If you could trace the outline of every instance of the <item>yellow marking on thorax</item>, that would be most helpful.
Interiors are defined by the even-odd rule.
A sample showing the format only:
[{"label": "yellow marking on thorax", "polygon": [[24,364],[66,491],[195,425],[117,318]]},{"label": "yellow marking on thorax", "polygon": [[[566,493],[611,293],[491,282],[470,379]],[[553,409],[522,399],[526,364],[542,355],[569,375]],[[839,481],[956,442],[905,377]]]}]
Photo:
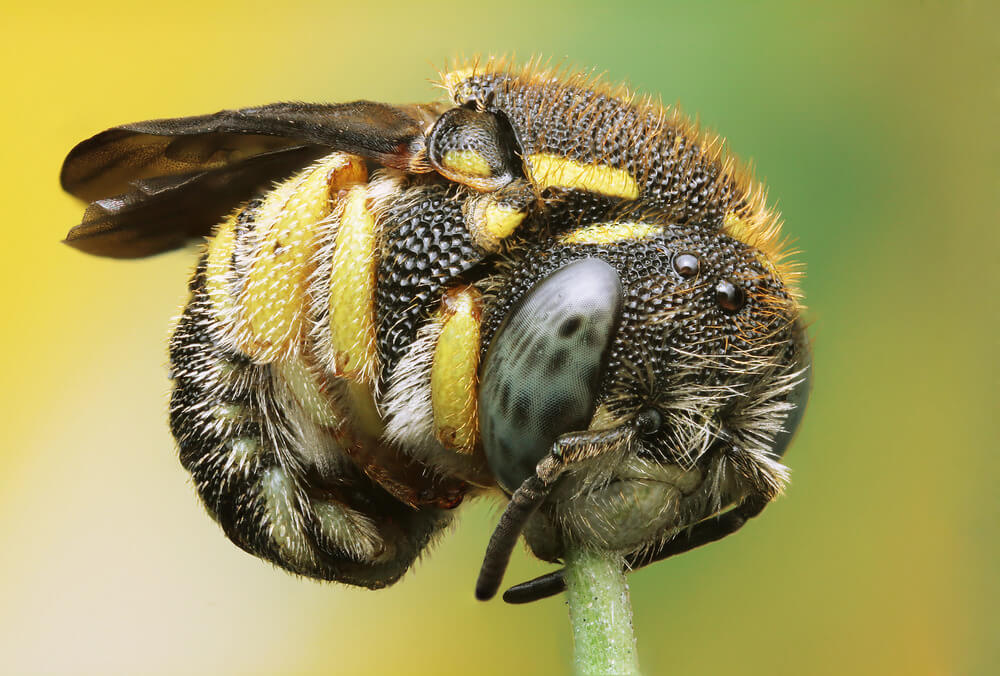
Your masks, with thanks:
[{"label": "yellow marking on thorax", "polygon": [[495,251],[499,248],[500,242],[511,235],[523,221],[528,213],[524,209],[506,205],[497,201],[493,194],[488,193],[467,201],[466,224],[476,244],[488,251]]},{"label": "yellow marking on thorax", "polygon": [[449,170],[459,175],[486,178],[492,177],[493,171],[487,160],[479,152],[469,149],[462,150],[450,150],[446,152],[442,160],[443,165]]},{"label": "yellow marking on thorax", "polygon": [[559,239],[560,244],[597,245],[613,244],[618,242],[637,240],[663,233],[663,227],[659,225],[631,222],[600,224],[583,227],[563,235]]},{"label": "yellow marking on thorax", "polygon": [[443,325],[435,348],[431,371],[431,396],[436,436],[444,447],[465,455],[474,452],[478,429],[477,394],[477,377],[480,343],[480,324],[479,293],[472,286],[445,296],[437,318]]},{"label": "yellow marking on thorax", "polygon": [[334,355],[334,374],[361,382],[372,382],[375,371],[375,339],[374,304],[377,266],[376,249],[378,244],[375,219],[367,205],[367,190],[365,186],[356,186],[350,190],[345,198],[343,212],[335,240],[331,272],[329,305],[330,345]]},{"label": "yellow marking on thorax", "polygon": [[586,164],[554,154],[540,153],[528,156],[532,181],[542,190],[549,187],[584,190],[609,196],[636,199],[639,194],[639,187],[634,177],[626,170],[598,164]]},{"label": "yellow marking on thorax", "polygon": [[753,245],[752,236],[753,232],[745,220],[730,212],[725,215],[723,223],[723,231],[729,236],[744,243]]},{"label": "yellow marking on thorax", "polygon": [[779,224],[770,212],[763,211],[762,214],[754,213],[741,217],[732,212],[727,213],[723,220],[722,232],[727,235],[753,248],[757,259],[773,276],[787,286],[794,297],[798,294],[797,283],[800,271],[786,260],[787,253],[784,249],[784,243],[779,239],[780,233]]},{"label": "yellow marking on thorax", "polygon": [[234,213],[219,226],[213,238],[209,241],[207,255],[205,273],[205,285],[213,316],[224,330],[230,328],[236,316],[236,305],[230,288],[232,268],[231,264],[236,246],[235,231],[238,214]]},{"label": "yellow marking on thorax", "polygon": [[317,224],[331,214],[332,205],[331,191],[366,179],[367,175],[362,160],[346,154],[337,153],[327,157],[267,196],[257,212],[253,258],[249,266],[241,304],[249,332],[244,348],[256,361],[265,363],[292,354],[297,349],[303,327],[309,274],[313,271],[313,255],[319,246]]},{"label": "yellow marking on thorax", "polygon": [[486,206],[484,217],[484,229],[491,237],[501,240],[512,234],[524,219],[526,215],[525,211],[495,203],[491,203]]}]

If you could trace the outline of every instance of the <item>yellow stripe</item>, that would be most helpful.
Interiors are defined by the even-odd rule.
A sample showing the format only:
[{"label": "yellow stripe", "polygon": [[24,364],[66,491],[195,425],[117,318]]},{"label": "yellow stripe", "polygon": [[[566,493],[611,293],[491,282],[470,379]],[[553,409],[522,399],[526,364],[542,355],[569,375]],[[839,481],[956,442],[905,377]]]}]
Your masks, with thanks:
[{"label": "yellow stripe", "polygon": [[473,452],[478,431],[477,410],[477,373],[479,357],[480,330],[478,301],[479,293],[471,287],[445,297],[440,315],[443,326],[435,348],[431,373],[431,396],[436,436],[446,448],[465,454]]},{"label": "yellow stripe", "polygon": [[493,202],[485,208],[484,222],[484,229],[491,237],[501,241],[513,233],[526,216],[526,212],[520,209],[509,207]]},{"label": "yellow stripe", "polygon": [[463,150],[450,150],[445,153],[442,162],[447,169],[462,176],[469,176],[483,178],[493,177],[493,171],[487,160],[479,152],[469,149]]},{"label": "yellow stripe", "polygon": [[235,227],[238,214],[235,213],[219,226],[213,238],[209,241],[205,272],[206,290],[210,304],[212,314],[223,330],[230,328],[236,317],[235,302],[230,289],[231,275],[231,263],[235,247]]},{"label": "yellow stripe", "polygon": [[498,201],[495,193],[486,193],[467,200],[464,208],[467,227],[477,245],[490,252],[497,251],[502,241],[513,233],[523,221],[527,214],[526,207],[517,207]]},{"label": "yellow stripe", "polygon": [[375,370],[375,344],[374,299],[377,262],[375,220],[366,203],[367,191],[366,186],[357,186],[348,191],[334,246],[330,285],[329,315],[331,346],[334,356],[334,374],[357,381],[372,382]]},{"label": "yellow stripe", "polygon": [[744,243],[752,244],[752,231],[747,222],[730,212],[725,215],[723,223],[723,231],[729,236]]},{"label": "yellow stripe", "polygon": [[594,164],[589,165],[557,155],[545,153],[531,154],[528,159],[532,180],[540,190],[550,187],[583,190],[610,196],[634,199],[638,197],[639,191],[637,182],[627,170],[614,168],[606,165]]},{"label": "yellow stripe", "polygon": [[649,236],[659,234],[663,232],[662,226],[644,223],[626,222],[622,223],[601,224],[584,227],[563,235],[559,239],[560,244],[599,245],[612,244],[618,242],[642,239]]},{"label": "yellow stripe", "polygon": [[259,362],[269,362],[295,352],[303,328],[308,281],[313,265],[313,256],[319,245],[316,225],[331,213],[331,191],[347,184],[365,180],[366,174],[362,161],[344,153],[335,153],[323,159],[319,164],[297,176],[268,195],[258,211],[254,233],[255,241],[253,259],[248,268],[246,284],[242,300],[242,309],[249,330],[246,351]]}]

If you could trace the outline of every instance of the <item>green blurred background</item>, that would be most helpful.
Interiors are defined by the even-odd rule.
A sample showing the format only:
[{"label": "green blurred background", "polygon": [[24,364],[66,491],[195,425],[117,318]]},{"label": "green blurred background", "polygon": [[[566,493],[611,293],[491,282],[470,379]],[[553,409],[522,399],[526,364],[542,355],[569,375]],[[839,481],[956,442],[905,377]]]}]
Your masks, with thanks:
[{"label": "green blurred background", "polygon": [[[0,461],[0,673],[160,673],[444,674],[561,673],[570,662],[571,642],[564,604],[559,598],[523,608],[473,601],[473,580],[498,509],[485,503],[467,506],[453,531],[394,589],[371,592],[295,579],[236,550],[204,513],[176,456],[167,426],[166,336],[194,261],[190,250],[132,263],[89,258],[58,243],[83,209],[58,189],[61,158],[77,141],[116,123],[292,99],[422,101],[439,96],[428,81],[449,57],[478,53],[545,54],[557,62],[600,70],[701,117],[765,178],[807,265],[806,291],[815,349],[814,393],[802,431],[788,458],[795,474],[788,493],[737,536],[630,576],[640,656],[647,674],[988,674],[998,668],[998,333],[998,86],[998,14],[995,3],[839,3],[827,8],[793,2],[671,5],[585,2],[419,3],[94,2],[5,4],[0,14],[3,225]],[[507,579],[514,583],[549,569],[519,550]]]}]

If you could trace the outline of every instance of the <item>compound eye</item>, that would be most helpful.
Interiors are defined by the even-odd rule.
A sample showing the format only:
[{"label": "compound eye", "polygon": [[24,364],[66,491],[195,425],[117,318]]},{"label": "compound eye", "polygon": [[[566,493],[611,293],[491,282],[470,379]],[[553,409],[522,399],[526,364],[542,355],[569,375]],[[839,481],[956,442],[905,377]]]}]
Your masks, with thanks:
[{"label": "compound eye", "polygon": [[681,253],[674,257],[673,265],[676,272],[683,278],[691,278],[696,277],[700,269],[700,261],[696,255],[689,253]]},{"label": "compound eye", "polygon": [[508,124],[495,114],[462,107],[448,110],[437,120],[428,137],[428,158],[437,171],[450,180],[467,185],[478,191],[493,191],[504,187],[515,178],[515,169],[518,165],[514,152],[516,145],[513,133]]},{"label": "compound eye", "polygon": [[482,443],[491,471],[503,489],[512,492],[534,473],[537,463],[548,453],[556,439],[563,433],[586,430],[595,411],[601,376],[621,312],[623,293],[618,272],[602,259],[588,258],[571,262],[536,283],[512,308],[491,340],[482,368],[479,398],[479,418]]},{"label": "compound eye", "polygon": [[715,287],[716,301],[721,309],[728,314],[732,314],[737,312],[744,306],[746,297],[744,290],[729,280],[720,280]]}]

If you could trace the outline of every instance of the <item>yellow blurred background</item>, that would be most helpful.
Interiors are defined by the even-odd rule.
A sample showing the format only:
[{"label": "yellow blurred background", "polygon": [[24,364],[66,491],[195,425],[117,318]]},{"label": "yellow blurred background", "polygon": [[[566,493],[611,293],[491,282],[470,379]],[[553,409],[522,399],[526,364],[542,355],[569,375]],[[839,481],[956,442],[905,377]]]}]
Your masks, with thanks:
[{"label": "yellow blurred background", "polygon": [[[1000,668],[998,593],[998,271],[998,134],[1000,78],[997,5],[985,2],[837,3],[826,9],[798,3],[522,2],[487,3],[93,2],[5,4],[0,13],[3,222],[0,470],[0,673],[161,674],[545,674],[566,672],[572,647],[562,599],[518,607],[475,602],[471,590],[497,507],[468,505],[452,532],[394,589],[372,592],[296,579],[237,550],[202,511],[167,429],[166,336],[183,298],[194,255],[187,250],[133,263],[89,258],[58,243],[83,207],[60,192],[57,177],[62,157],[76,142],[113,124],[284,100],[409,102],[437,98],[428,81],[449,57],[477,53],[545,54],[557,62],[597,69],[696,114],[765,178],[807,265],[806,289],[815,346],[814,393],[802,432],[787,458],[794,476],[788,493],[737,536],[630,576],[640,657],[646,674],[989,674]],[[506,580],[514,583],[550,569],[519,550]]]}]

